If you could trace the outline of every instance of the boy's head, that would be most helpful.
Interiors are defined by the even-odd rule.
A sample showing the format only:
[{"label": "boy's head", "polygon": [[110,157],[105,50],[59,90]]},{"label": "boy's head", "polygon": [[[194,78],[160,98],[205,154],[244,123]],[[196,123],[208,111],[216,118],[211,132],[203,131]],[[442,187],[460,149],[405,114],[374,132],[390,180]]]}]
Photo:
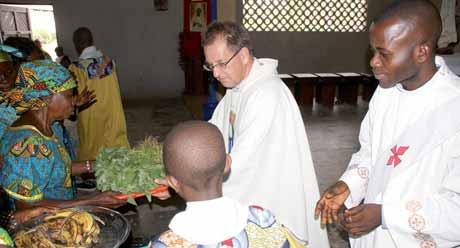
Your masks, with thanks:
[{"label": "boy's head", "polygon": [[230,160],[225,151],[225,146],[223,138],[217,127],[209,123],[202,121],[187,121],[174,127],[167,136],[164,142],[163,155],[166,173],[169,183],[176,191],[180,195],[187,200],[197,197],[205,192],[221,193],[222,182],[224,174],[228,171],[230,164]]}]

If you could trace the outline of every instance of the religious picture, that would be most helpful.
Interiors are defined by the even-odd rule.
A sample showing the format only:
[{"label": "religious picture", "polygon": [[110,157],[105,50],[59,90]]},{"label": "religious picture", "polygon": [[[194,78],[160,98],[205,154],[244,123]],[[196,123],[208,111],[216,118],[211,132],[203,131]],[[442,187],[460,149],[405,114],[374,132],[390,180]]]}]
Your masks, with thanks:
[{"label": "religious picture", "polygon": [[207,17],[206,9],[207,11],[207,6],[205,2],[191,2],[190,7],[190,31],[193,32],[200,32],[205,31],[207,25],[206,24]]},{"label": "religious picture", "polygon": [[154,0],[154,6],[157,11],[164,11],[168,10],[168,0]]}]

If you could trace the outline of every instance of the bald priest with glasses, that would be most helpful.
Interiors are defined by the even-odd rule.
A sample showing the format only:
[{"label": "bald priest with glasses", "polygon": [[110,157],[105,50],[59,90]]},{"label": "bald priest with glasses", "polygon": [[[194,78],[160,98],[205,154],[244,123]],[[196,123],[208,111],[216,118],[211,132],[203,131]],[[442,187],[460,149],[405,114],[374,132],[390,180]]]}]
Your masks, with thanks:
[{"label": "bald priest with glasses", "polygon": [[211,71],[216,79],[227,89],[226,94],[217,107],[210,122],[219,128],[225,139],[226,150],[232,160],[231,171],[223,186],[223,195],[238,200],[243,204],[263,206],[271,210],[278,220],[290,229],[298,238],[308,242],[310,247],[329,247],[326,231],[320,228],[320,223],[314,219],[314,208],[319,196],[318,186],[303,120],[294,97],[280,79],[277,72],[277,60],[269,59],[258,59],[253,56],[248,32],[238,25],[230,22],[216,22],[208,28],[203,41],[203,45],[206,62],[204,69]]}]

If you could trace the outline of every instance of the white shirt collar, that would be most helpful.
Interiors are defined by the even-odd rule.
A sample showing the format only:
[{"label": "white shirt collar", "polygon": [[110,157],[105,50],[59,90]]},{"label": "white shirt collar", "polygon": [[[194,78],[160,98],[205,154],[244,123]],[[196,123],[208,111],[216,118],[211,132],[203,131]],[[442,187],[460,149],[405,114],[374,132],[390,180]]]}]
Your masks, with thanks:
[{"label": "white shirt collar", "polygon": [[238,234],[246,227],[249,213],[248,207],[241,204],[235,200],[225,197],[215,199],[206,201],[188,202],[186,210],[175,215],[168,227],[173,231],[173,232],[192,243],[206,245],[218,243],[233,237]]},{"label": "white shirt collar", "polygon": [[253,64],[250,71],[249,75],[238,84],[235,88],[235,89],[244,91],[246,89],[255,82],[257,82],[260,78],[264,77],[277,75],[277,71],[278,61],[274,59],[264,58],[258,59],[254,57]]},{"label": "white shirt collar", "polygon": [[94,46],[90,46],[84,49],[79,57],[81,59],[86,59],[102,57],[103,56],[102,52],[101,52]]},{"label": "white shirt collar", "polygon": [[435,56],[435,62],[437,69],[436,73],[423,85],[420,87],[414,90],[409,91],[404,89],[402,85],[397,83],[396,87],[399,91],[405,94],[416,95],[424,94],[426,91],[428,94],[435,85],[437,81],[444,79],[442,78],[448,75],[452,75],[453,73],[446,64],[443,58],[439,56]]}]

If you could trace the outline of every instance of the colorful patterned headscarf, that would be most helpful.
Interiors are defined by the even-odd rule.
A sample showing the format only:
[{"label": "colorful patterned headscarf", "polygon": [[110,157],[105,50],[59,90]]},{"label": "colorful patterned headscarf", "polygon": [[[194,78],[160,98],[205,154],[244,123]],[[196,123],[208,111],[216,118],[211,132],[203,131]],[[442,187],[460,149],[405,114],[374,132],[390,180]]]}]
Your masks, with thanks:
[{"label": "colorful patterned headscarf", "polygon": [[19,58],[25,58],[25,57],[24,53],[13,47],[6,45],[0,44],[0,63],[3,62],[12,61],[12,56]]},{"label": "colorful patterned headscarf", "polygon": [[30,62],[24,63],[20,66],[14,88],[4,95],[5,99],[3,100],[15,108],[17,113],[20,114],[30,110],[36,110],[47,106],[46,102],[41,99],[41,98],[65,91],[76,87],[76,82],[68,70],[64,67],[50,60],[38,60]]},{"label": "colorful patterned headscarf", "polygon": [[0,52],[0,63],[12,61],[11,57],[8,53],[1,51]]}]

